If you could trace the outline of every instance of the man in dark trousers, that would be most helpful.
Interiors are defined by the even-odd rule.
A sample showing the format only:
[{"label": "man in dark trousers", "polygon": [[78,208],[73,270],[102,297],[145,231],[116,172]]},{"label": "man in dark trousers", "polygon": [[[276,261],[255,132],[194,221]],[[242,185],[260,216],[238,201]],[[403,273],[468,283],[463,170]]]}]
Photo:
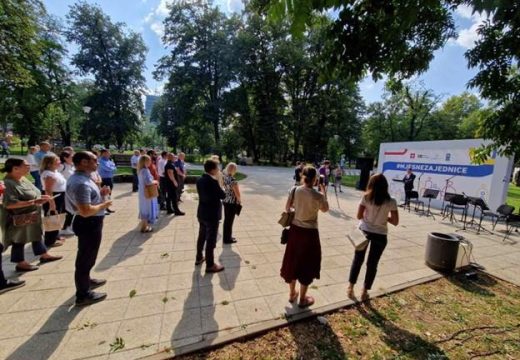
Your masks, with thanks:
[{"label": "man in dark trousers", "polygon": [[[197,243],[197,252],[195,265],[199,265],[206,261],[206,273],[215,273],[224,270],[224,266],[214,263],[214,249],[216,245],[219,223],[222,217],[222,204],[221,200],[225,198],[225,194],[219,184],[217,177],[219,172],[218,163],[213,160],[207,160],[204,164],[204,168],[205,172],[197,182],[196,186],[199,198],[199,203],[197,211],[197,216],[199,223],[199,233]],[[203,256],[203,250],[205,246],[205,256]]]},{"label": "man in dark trousers", "polygon": [[175,155],[170,152],[167,156],[167,161],[164,167],[164,184],[166,192],[165,197],[165,201],[166,209],[168,214],[174,214],[178,216],[186,215],[178,208],[178,204],[177,189],[179,185],[177,178],[177,174],[174,162],[175,160]]},{"label": "man in dark trousers", "polygon": [[412,172],[412,168],[408,168],[406,174],[403,179],[404,184],[405,198],[405,205],[409,205],[410,199],[410,192],[413,190],[414,186],[414,181],[416,177]]},{"label": "man in dark trousers", "polygon": [[100,189],[90,176],[97,168],[97,158],[92,152],[81,151],[73,155],[73,161],[76,171],[67,181],[66,194],[66,210],[75,215],[72,227],[78,238],[78,247],[75,265],[76,306],[88,305],[105,299],[107,294],[94,292],[91,290],[105,284],[106,280],[90,278],[90,272],[95,264],[102,237],[102,230],[105,211],[113,202],[103,200],[110,194],[110,189],[107,185]]}]

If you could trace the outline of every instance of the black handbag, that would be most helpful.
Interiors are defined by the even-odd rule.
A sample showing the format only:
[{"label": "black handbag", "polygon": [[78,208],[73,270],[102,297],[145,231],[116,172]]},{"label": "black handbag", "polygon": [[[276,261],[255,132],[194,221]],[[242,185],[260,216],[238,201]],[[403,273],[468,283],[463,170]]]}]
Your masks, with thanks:
[{"label": "black handbag", "polygon": [[238,203],[236,204],[235,205],[235,213],[238,217],[240,214],[242,209],[242,205]]},{"label": "black handbag", "polygon": [[283,245],[287,244],[288,240],[289,233],[289,229],[288,228],[284,228],[282,231],[281,238],[281,244]]}]

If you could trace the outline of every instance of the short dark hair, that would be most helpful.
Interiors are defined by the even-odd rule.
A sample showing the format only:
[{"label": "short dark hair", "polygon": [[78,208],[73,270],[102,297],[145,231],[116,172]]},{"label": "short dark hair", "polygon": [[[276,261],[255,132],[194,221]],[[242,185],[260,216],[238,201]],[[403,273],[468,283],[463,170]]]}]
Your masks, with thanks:
[{"label": "short dark hair", "polygon": [[100,150],[100,154],[104,154],[109,152],[108,149],[106,149],[104,148]]},{"label": "short dark hair", "polygon": [[24,161],[23,159],[15,158],[9,158],[5,161],[4,168],[0,170],[2,172],[7,173],[11,173],[14,167],[18,167],[22,165],[23,165]]},{"label": "short dark hair", "polygon": [[80,165],[82,160],[86,160],[90,161],[90,160],[94,154],[92,152],[84,151],[79,151],[74,154],[72,159],[75,166],[76,166]]},{"label": "short dark hair", "polygon": [[215,161],[211,159],[209,159],[205,161],[204,166],[204,170],[207,174],[208,173],[218,168],[218,163]]},{"label": "short dark hair", "polygon": [[67,151],[62,151],[60,154],[60,160],[63,164],[64,163],[66,158],[68,158],[72,155],[71,152]]}]

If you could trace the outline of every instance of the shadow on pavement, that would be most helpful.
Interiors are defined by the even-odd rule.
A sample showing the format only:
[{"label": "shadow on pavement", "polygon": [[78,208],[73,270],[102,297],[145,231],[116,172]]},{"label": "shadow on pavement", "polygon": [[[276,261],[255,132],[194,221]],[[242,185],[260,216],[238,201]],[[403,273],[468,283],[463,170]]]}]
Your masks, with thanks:
[{"label": "shadow on pavement", "polygon": [[76,317],[85,307],[70,307],[76,297],[71,297],[61,305],[57,307],[38,331],[17,348],[15,352],[10,355],[6,360],[37,360],[39,359],[44,360],[49,359],[56,350],[65,336],[69,326]]}]

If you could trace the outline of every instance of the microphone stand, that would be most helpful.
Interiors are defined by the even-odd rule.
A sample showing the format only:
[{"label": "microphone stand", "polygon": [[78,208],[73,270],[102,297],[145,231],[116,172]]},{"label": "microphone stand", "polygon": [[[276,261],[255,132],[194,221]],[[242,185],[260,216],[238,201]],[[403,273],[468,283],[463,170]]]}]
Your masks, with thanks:
[{"label": "microphone stand", "polygon": [[421,177],[422,177],[424,173],[421,173],[418,177],[418,186],[417,191],[420,192],[420,187]]},{"label": "microphone stand", "polygon": [[441,209],[441,215],[444,215],[444,208],[446,192],[447,190],[449,181],[455,177],[457,176],[455,175],[453,175],[445,180],[445,185],[443,193],[443,199]]}]

